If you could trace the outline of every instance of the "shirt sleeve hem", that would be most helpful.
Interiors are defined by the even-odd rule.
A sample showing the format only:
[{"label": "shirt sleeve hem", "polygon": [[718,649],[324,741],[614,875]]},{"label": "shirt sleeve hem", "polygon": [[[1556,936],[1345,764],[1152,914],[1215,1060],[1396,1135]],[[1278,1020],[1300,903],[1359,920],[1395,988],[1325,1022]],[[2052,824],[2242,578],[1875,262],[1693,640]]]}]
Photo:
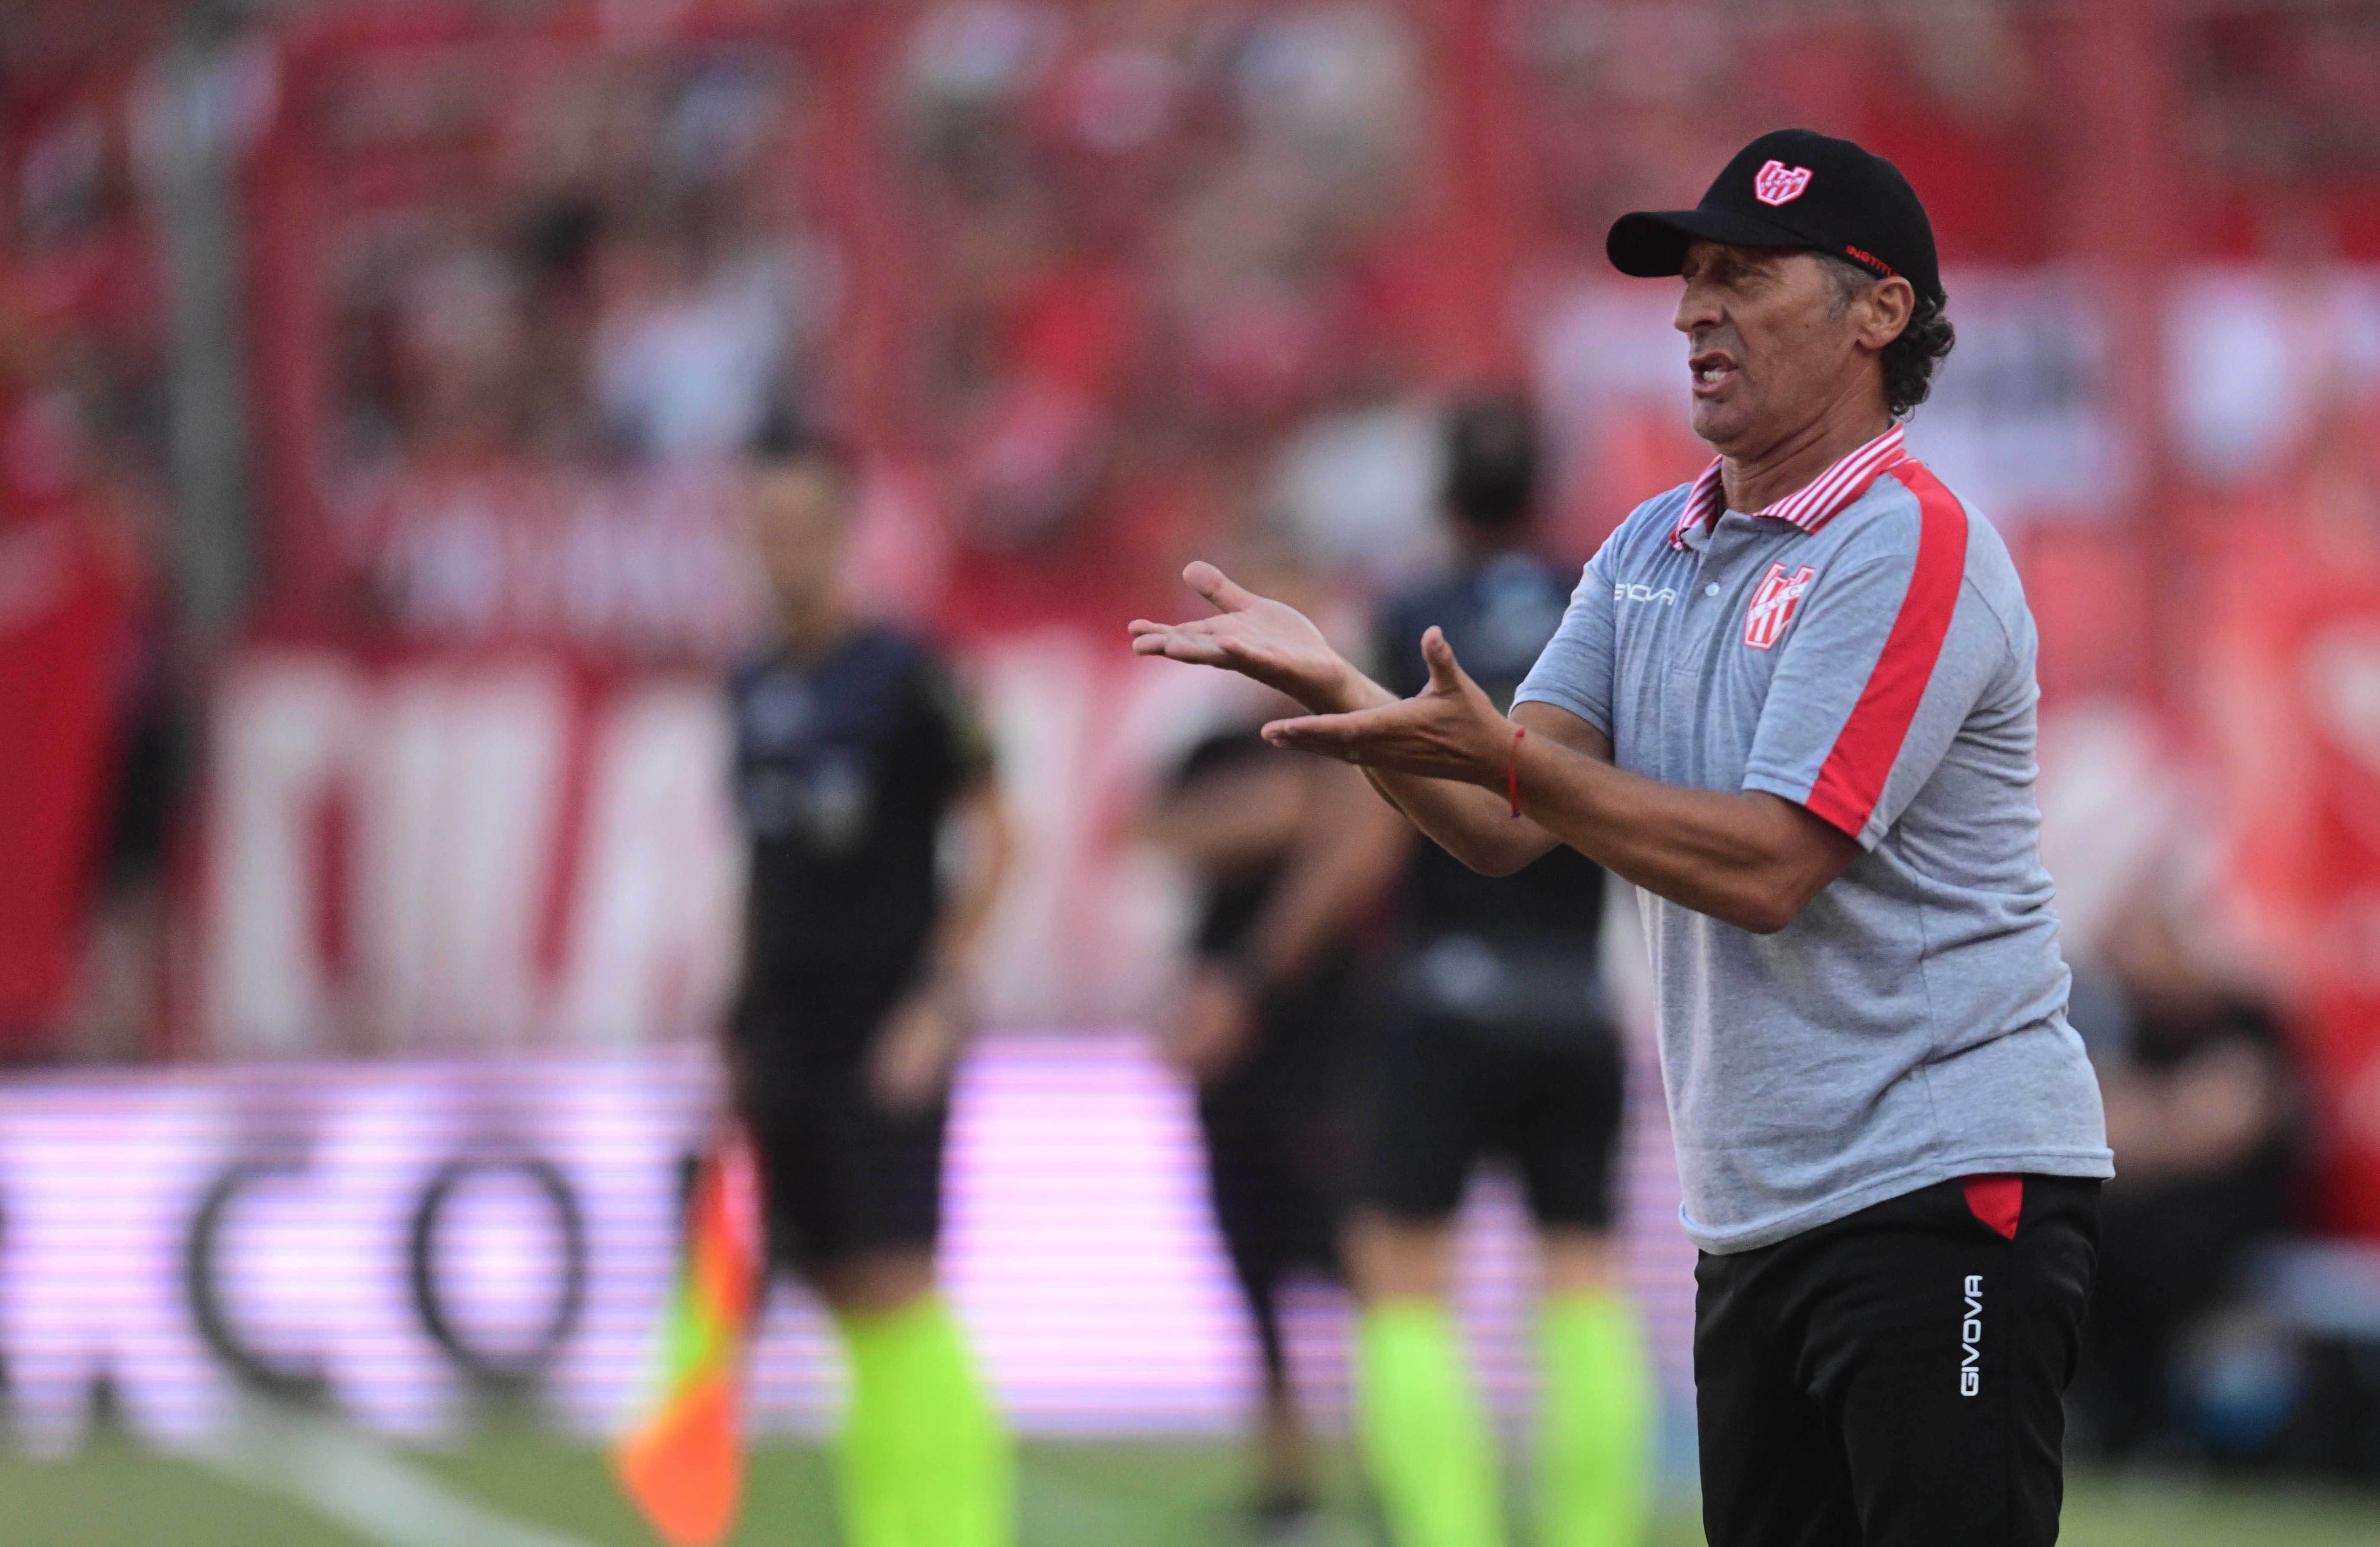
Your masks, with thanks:
[{"label": "shirt sleeve hem", "polygon": [[1545,702],[1573,714],[1608,737],[1613,736],[1609,715],[1583,700],[1558,689],[1540,686],[1523,689],[1515,694],[1512,705],[1516,710],[1524,702]]},{"label": "shirt sleeve hem", "polygon": [[1769,793],[1797,804],[1856,841],[1864,850],[1873,851],[1884,834],[1870,815],[1850,810],[1839,801],[1827,799],[1814,792],[1815,781],[1790,777],[1758,770],[1747,772],[1742,784],[1743,791]]}]

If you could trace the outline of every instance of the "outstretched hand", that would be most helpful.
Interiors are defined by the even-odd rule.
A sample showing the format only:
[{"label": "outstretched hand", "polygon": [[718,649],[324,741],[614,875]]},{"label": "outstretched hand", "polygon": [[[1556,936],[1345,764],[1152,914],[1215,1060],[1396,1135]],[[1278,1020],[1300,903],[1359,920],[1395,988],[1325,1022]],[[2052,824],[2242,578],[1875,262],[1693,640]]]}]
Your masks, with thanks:
[{"label": "outstretched hand", "polygon": [[1440,629],[1432,626],[1420,642],[1430,677],[1425,689],[1412,698],[1352,713],[1320,714],[1274,722],[1264,728],[1265,738],[1273,745],[1336,758],[1379,770],[1501,788],[1511,765],[1515,738],[1513,726],[1463,669]]},{"label": "outstretched hand", "polygon": [[1217,615],[1172,625],[1139,618],[1128,625],[1134,652],[1234,671],[1281,692],[1317,713],[1343,709],[1359,700],[1351,692],[1362,676],[1335,652],[1313,621],[1288,604],[1247,591],[1210,563],[1196,560],[1183,571],[1185,584],[1218,609]]}]

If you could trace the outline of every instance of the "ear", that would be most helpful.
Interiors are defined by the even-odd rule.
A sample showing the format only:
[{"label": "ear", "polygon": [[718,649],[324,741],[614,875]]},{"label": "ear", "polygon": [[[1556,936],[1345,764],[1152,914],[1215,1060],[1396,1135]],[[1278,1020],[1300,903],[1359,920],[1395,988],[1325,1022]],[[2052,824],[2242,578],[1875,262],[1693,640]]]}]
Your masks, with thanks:
[{"label": "ear", "polygon": [[1877,281],[1857,298],[1857,339],[1862,347],[1879,352],[1902,334],[1912,316],[1915,301],[1913,287],[1905,277],[1896,275]]}]

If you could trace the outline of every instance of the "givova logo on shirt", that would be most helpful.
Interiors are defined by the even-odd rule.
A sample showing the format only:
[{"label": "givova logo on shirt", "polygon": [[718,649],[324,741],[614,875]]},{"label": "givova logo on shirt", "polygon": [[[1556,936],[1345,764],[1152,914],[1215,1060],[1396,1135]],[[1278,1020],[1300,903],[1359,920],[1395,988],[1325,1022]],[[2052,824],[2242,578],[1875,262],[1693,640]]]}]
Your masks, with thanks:
[{"label": "givova logo on shirt", "polygon": [[1765,651],[1772,648],[1786,627],[1815,575],[1813,566],[1802,566],[1789,577],[1783,563],[1774,563],[1759,584],[1748,606],[1743,639],[1747,647]]}]

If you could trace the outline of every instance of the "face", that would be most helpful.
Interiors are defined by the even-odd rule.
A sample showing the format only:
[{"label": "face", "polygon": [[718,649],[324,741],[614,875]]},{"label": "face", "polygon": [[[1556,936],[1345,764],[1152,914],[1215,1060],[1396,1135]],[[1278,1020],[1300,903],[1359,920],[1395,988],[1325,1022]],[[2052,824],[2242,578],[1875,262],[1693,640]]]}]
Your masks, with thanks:
[{"label": "face", "polygon": [[1682,267],[1685,288],[1672,323],[1688,338],[1694,433],[1723,454],[1741,459],[1759,457],[1874,378],[1881,384],[1874,359],[1907,320],[1905,306],[1884,330],[1882,312],[1896,309],[1900,297],[1877,293],[1909,289],[1905,281],[1892,280],[1866,287],[1844,304],[1820,260],[1808,252],[1694,242]]},{"label": "face", "polygon": [[845,490],[834,470],[822,461],[764,464],[748,475],[747,500],[755,543],[779,604],[791,608],[814,608],[832,595],[840,569],[847,530]]}]

